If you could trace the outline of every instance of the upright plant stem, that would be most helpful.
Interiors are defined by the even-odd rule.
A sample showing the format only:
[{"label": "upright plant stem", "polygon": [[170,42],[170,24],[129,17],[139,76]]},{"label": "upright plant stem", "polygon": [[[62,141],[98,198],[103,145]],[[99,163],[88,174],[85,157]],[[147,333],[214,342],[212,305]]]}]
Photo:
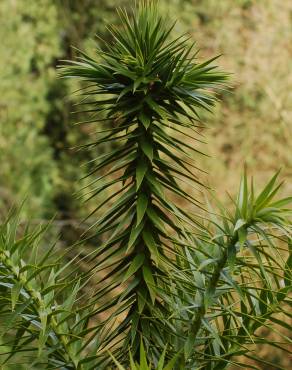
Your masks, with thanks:
[{"label": "upright plant stem", "polygon": [[[151,158],[145,154],[145,148],[143,151],[142,147],[146,142],[149,146],[149,151],[153,150],[152,144],[154,139],[151,127],[145,128],[141,121],[138,120],[137,125],[138,134],[141,139],[138,143],[137,148],[137,158],[136,166],[142,169],[143,177],[142,182],[136,173],[133,178],[136,190],[136,216],[133,221],[138,227],[138,222],[143,225],[133,251],[133,258],[143,255],[144,259],[143,263],[133,276],[140,281],[135,291],[136,301],[130,312],[132,319],[132,323],[136,320],[137,329],[136,333],[141,333],[150,329],[149,324],[149,316],[151,314],[147,306],[155,300],[154,295],[155,287],[151,286],[151,282],[147,276],[149,272],[155,281],[154,273],[155,268],[149,247],[146,244],[145,240],[147,232],[155,242],[158,237],[156,230],[147,213],[147,209],[151,208],[153,202],[151,187],[149,183],[149,176],[153,176],[153,164]],[[132,345],[138,357],[140,342],[140,338],[135,334],[132,338]],[[138,220],[138,207],[143,207],[144,214],[142,219]],[[143,197],[143,202],[139,202]]]},{"label": "upright plant stem", "polygon": [[[83,79],[89,84],[88,102],[93,108],[84,112],[105,112],[110,133],[95,144],[125,140],[126,144],[100,158],[92,173],[109,168],[108,174],[101,176],[94,182],[97,190],[89,199],[115,184],[123,187],[115,193],[116,201],[112,208],[97,222],[97,236],[111,229],[113,234],[109,242],[99,248],[98,256],[103,255],[108,267],[105,280],[115,289],[119,283],[125,288],[114,302],[108,302],[101,311],[109,312],[108,307],[116,306],[116,312],[108,320],[120,319],[122,312],[126,317],[107,337],[105,348],[114,347],[121,334],[125,339],[118,355],[121,360],[128,351],[129,346],[136,357],[142,338],[146,352],[157,358],[157,353],[164,350],[165,343],[173,339],[177,334],[167,317],[172,317],[170,297],[173,293],[169,283],[171,279],[170,269],[175,268],[176,247],[177,237],[184,234],[180,222],[193,223],[192,218],[185,211],[180,211],[176,197],[198,204],[198,200],[181,187],[184,182],[191,181],[196,184],[201,183],[185,163],[191,166],[192,158],[190,151],[197,153],[196,149],[179,138],[177,133],[182,136],[189,136],[185,131],[197,125],[198,116],[197,109],[210,109],[217,102],[214,92],[224,84],[227,78],[225,74],[217,71],[212,64],[216,57],[199,64],[186,36],[172,40],[168,37],[174,26],[158,14],[157,2],[141,1],[132,19],[123,10],[119,12],[123,24],[121,28],[110,27],[114,42],[97,51],[102,60],[95,59],[82,53],[80,58],[62,71],[64,77],[75,77]],[[127,164],[126,170],[121,174],[119,163]],[[115,256],[115,266],[110,260],[109,256]],[[173,194],[173,198],[165,199],[165,194]],[[98,101],[92,101],[95,92]],[[115,179],[108,178],[114,173]]]},{"label": "upright plant stem", "polygon": [[191,324],[190,332],[193,340],[195,340],[200,329],[202,324],[202,320],[203,320],[206,314],[206,307],[205,302],[208,294],[208,299],[212,299],[212,297],[216,291],[220,277],[221,273],[227,264],[229,252],[230,250],[235,249],[235,246],[238,241],[238,233],[235,233],[230,239],[220,259],[217,263],[215,268],[211,276],[208,284],[203,298],[202,303],[198,310],[192,325]]}]

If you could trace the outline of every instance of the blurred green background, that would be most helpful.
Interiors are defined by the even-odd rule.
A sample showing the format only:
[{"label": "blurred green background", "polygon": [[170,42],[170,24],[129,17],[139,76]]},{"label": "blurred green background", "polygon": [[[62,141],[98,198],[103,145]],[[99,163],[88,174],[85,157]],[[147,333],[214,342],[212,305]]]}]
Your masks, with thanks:
[{"label": "blurred green background", "polygon": [[[73,125],[82,119],[82,114],[71,115],[78,97],[71,93],[82,86],[77,83],[58,79],[56,67],[62,59],[71,59],[77,54],[71,45],[93,54],[97,42],[96,33],[110,42],[110,36],[106,28],[107,23],[118,23],[115,7],[120,6],[130,8],[135,1],[125,0],[0,0],[0,219],[4,217],[13,204],[19,205],[26,198],[22,211],[23,220],[35,223],[55,217],[53,224],[56,233],[60,233],[61,243],[68,245],[78,238],[83,230],[79,223],[95,206],[89,202],[85,203],[74,194],[93,179],[80,180],[89,170],[87,162],[96,156],[96,151],[80,151],[71,148],[90,142],[96,128],[92,125]],[[221,69],[231,73],[232,90],[221,95],[222,103],[217,106],[213,115],[203,115],[209,127],[204,134],[208,145],[201,146],[211,157],[197,157],[198,165],[209,173],[203,180],[215,189],[221,199],[227,199],[226,192],[235,193],[244,163],[259,185],[265,182],[277,168],[282,167],[282,177],[286,180],[283,191],[291,196],[292,190],[292,134],[292,1],[286,0],[160,0],[161,13],[174,20],[178,19],[173,33],[189,33],[196,41],[202,59],[222,53],[219,63]],[[265,358],[288,369],[290,360],[269,349],[260,349]],[[272,370],[270,366],[261,368]]]}]

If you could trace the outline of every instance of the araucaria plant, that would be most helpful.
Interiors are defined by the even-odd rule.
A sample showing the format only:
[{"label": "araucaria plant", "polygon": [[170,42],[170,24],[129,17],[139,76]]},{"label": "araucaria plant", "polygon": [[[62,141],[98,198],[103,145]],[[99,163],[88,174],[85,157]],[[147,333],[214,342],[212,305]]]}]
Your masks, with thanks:
[{"label": "araucaria plant", "polygon": [[[225,369],[231,364],[240,368],[256,369],[255,365],[242,364],[242,356],[260,361],[256,354],[254,344],[266,343],[281,349],[289,338],[277,330],[280,339],[271,343],[261,336],[261,327],[273,328],[273,324],[288,329],[291,282],[291,259],[288,248],[291,235],[288,219],[290,198],[275,200],[279,187],[276,174],[258,196],[244,173],[233,209],[228,210],[212,197],[211,204],[194,196],[196,187],[205,190],[193,158],[199,153],[193,143],[200,138],[201,125],[199,110],[211,110],[216,101],[216,94],[224,88],[226,74],[217,71],[213,63],[216,58],[199,63],[193,46],[186,37],[171,38],[172,26],[158,14],[158,8],[151,2],[141,2],[131,18],[120,9],[121,28],[111,27],[112,43],[97,50],[97,57],[93,58],[81,52],[77,61],[70,62],[61,69],[62,76],[85,80],[81,104],[91,115],[90,121],[100,128],[96,142],[89,143],[89,147],[116,142],[115,147],[89,164],[91,174],[96,174],[95,184],[90,184],[90,198],[102,199],[90,217],[99,214],[88,233],[101,241],[84,259],[89,270],[78,274],[70,263],[62,265],[61,257],[55,260],[49,251],[44,257],[38,254],[38,231],[16,238],[15,218],[10,218],[1,230],[0,251],[0,308],[2,343],[5,347],[3,365],[17,360],[24,362],[28,355],[37,368],[89,370],[98,369]],[[72,248],[77,257],[83,244]]]}]

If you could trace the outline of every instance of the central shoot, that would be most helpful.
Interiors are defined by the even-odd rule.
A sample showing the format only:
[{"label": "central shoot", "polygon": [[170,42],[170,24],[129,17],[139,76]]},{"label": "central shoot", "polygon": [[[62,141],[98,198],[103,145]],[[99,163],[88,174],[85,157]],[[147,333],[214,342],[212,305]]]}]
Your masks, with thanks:
[{"label": "central shoot", "polygon": [[[176,269],[176,257],[183,248],[187,234],[181,223],[195,226],[193,218],[178,205],[184,202],[197,207],[201,204],[182,187],[184,181],[194,184],[200,184],[193,158],[198,151],[187,141],[198,136],[196,129],[201,126],[198,113],[200,109],[210,110],[216,101],[214,90],[221,88],[226,79],[226,75],[217,71],[211,64],[216,58],[198,64],[196,54],[186,35],[173,40],[170,33],[175,25],[169,25],[165,19],[158,16],[157,5],[143,1],[134,17],[130,19],[125,11],[120,11],[122,28],[111,27],[112,45],[103,44],[97,51],[97,58],[90,57],[82,53],[78,61],[72,62],[70,67],[63,70],[63,76],[82,78],[88,83],[83,93],[87,97],[83,104],[90,105],[91,121],[104,127],[102,137],[92,145],[116,141],[117,145],[112,151],[98,158],[91,172],[99,174],[91,198],[103,192],[110,194],[95,210],[100,210],[104,204],[113,204],[94,226],[99,237],[105,236],[106,242],[97,247],[95,257],[100,268],[107,272],[99,284],[105,284],[97,298],[103,298],[108,292],[117,291],[114,297],[110,297],[97,310],[97,314],[106,314],[108,322],[102,331],[100,340],[105,350],[110,347],[118,360],[131,347],[132,353],[138,354],[143,339],[143,347],[155,355],[163,348],[169,337],[178,335],[172,330],[171,319],[173,311],[168,298],[176,293],[169,274]],[[169,317],[169,326],[165,325],[165,317]],[[183,345],[177,337],[177,348]]]}]

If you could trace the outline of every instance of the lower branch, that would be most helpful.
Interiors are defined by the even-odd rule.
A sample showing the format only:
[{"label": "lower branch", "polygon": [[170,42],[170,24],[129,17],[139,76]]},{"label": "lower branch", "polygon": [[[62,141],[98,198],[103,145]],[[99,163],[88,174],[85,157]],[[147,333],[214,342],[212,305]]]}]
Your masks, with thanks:
[{"label": "lower branch", "polygon": [[228,259],[229,251],[234,248],[238,240],[238,233],[235,234],[230,240],[222,256],[218,262],[209,281],[208,285],[204,294],[203,301],[196,314],[195,319],[189,331],[193,339],[195,340],[199,331],[201,327],[202,320],[203,320],[206,314],[206,308],[204,302],[208,294],[208,298],[215,293],[220,277],[222,271],[225,267]]}]

